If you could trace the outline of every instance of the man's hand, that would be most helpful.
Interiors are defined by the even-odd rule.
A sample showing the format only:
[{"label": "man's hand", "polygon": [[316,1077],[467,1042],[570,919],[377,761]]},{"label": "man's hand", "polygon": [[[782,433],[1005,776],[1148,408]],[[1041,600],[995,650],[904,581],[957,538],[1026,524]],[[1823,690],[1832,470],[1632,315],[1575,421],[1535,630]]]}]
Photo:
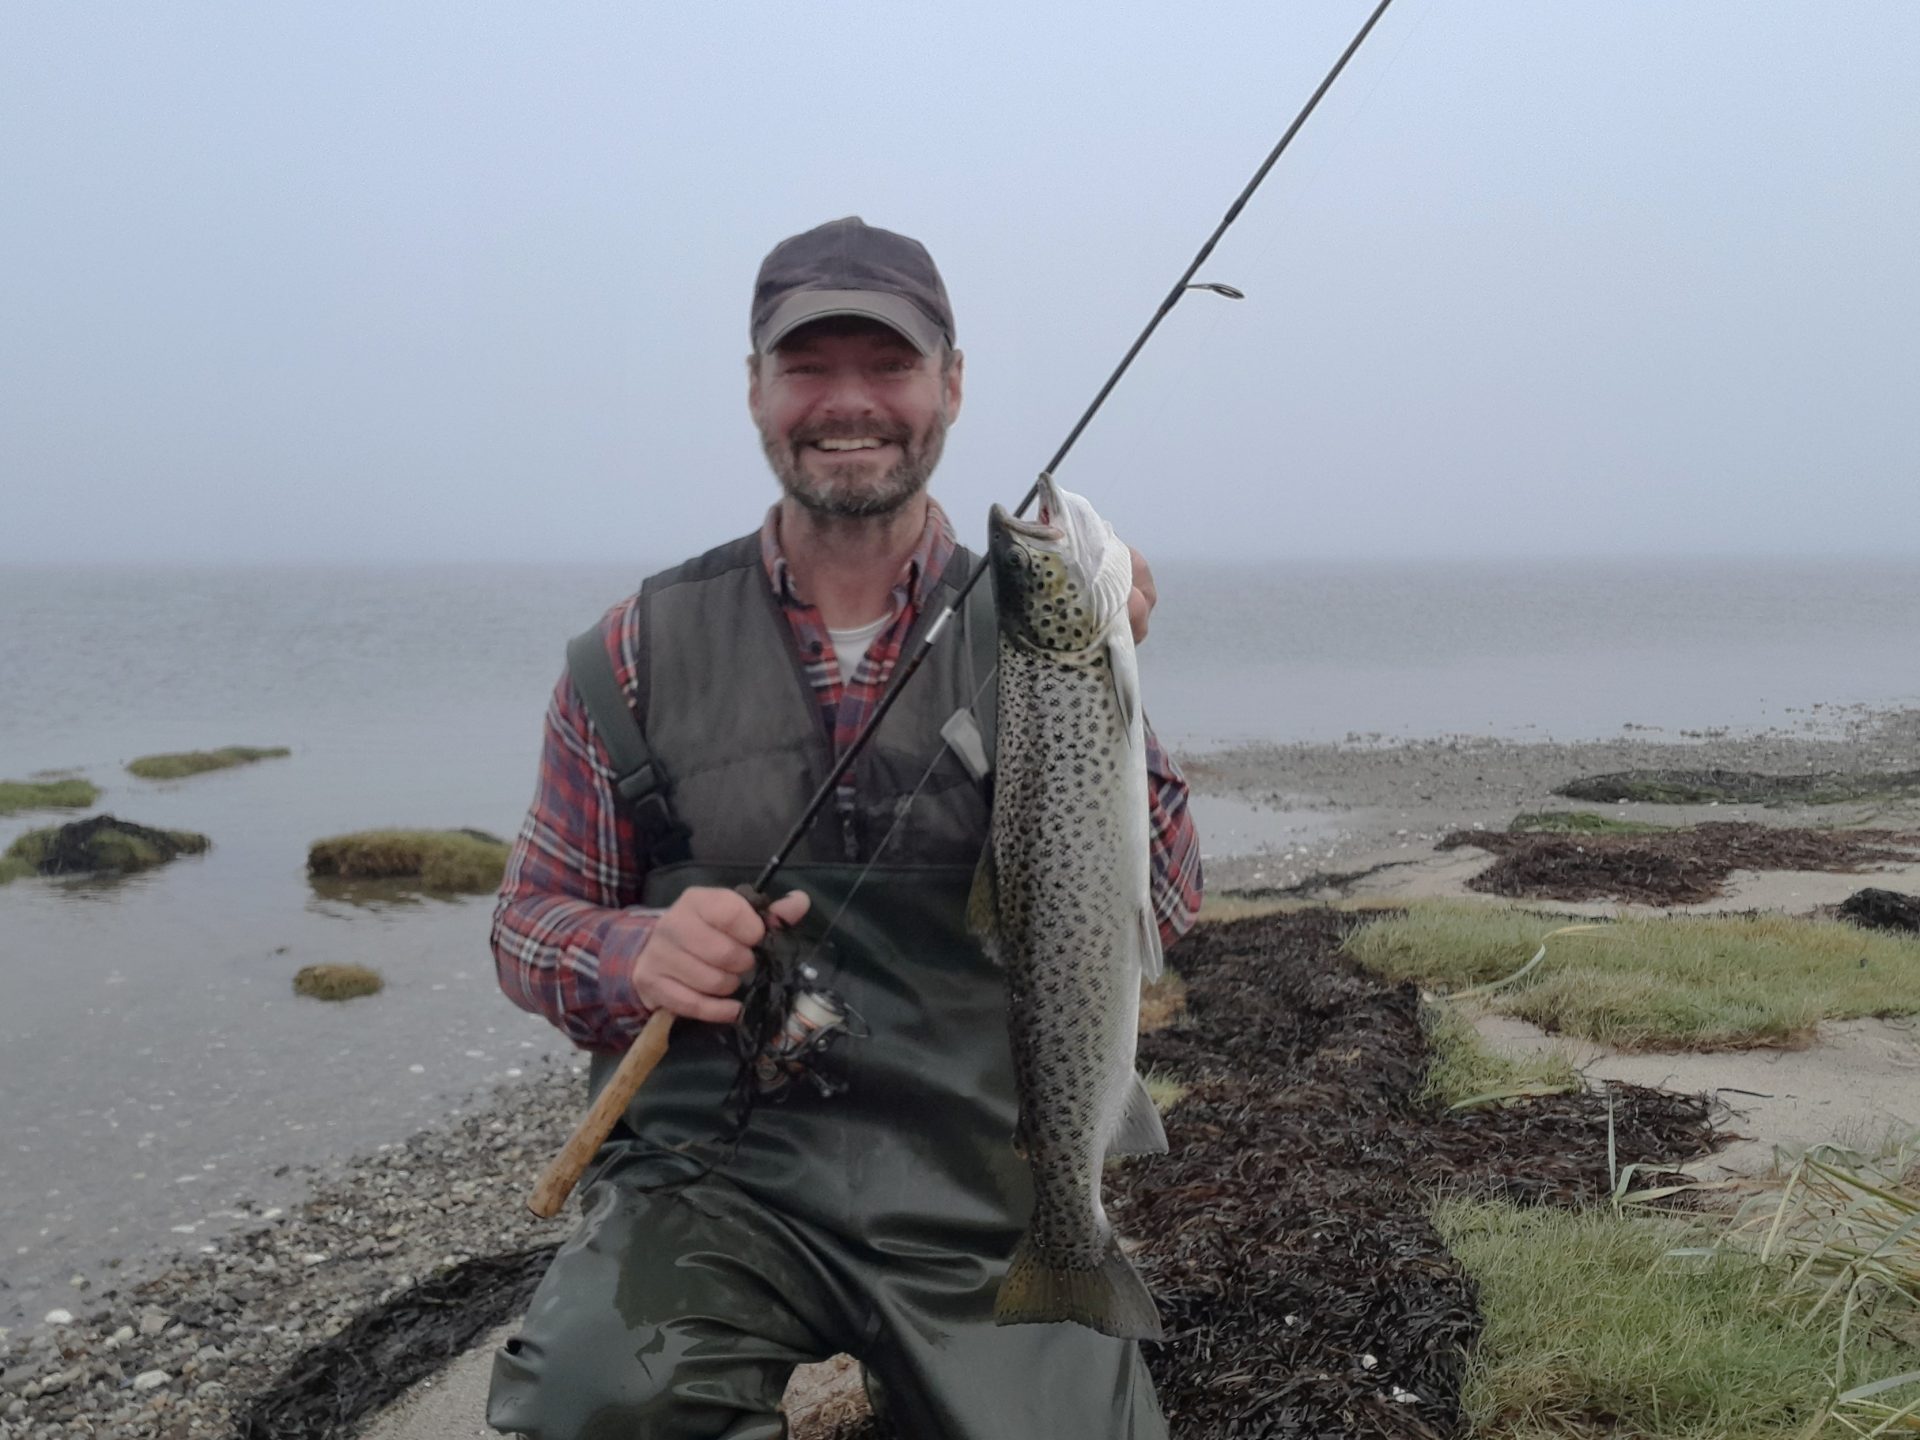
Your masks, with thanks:
[{"label": "man's hand", "polygon": [[[751,903],[730,888],[692,887],[685,892],[662,914],[634,962],[633,977],[636,994],[653,1010],[665,1010],[682,1017],[722,1024],[730,1024],[739,1016],[740,1002],[729,999],[754,967],[752,947],[762,941],[767,929]],[[786,927],[797,924],[811,904],[807,893],[794,890],[769,906],[768,917]]]},{"label": "man's hand", "polygon": [[1148,633],[1150,613],[1157,602],[1157,593],[1150,568],[1139,551],[1129,546],[1132,569],[1132,588],[1128,602],[1128,614],[1135,645],[1143,641]]}]

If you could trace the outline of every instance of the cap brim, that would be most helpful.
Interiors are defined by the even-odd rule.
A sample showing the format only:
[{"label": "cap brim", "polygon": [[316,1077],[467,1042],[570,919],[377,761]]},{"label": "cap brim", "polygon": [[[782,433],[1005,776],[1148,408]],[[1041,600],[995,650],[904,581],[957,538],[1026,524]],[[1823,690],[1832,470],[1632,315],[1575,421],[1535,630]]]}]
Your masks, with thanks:
[{"label": "cap brim", "polygon": [[761,330],[755,348],[766,354],[800,326],[822,319],[849,316],[875,320],[898,332],[923,355],[937,355],[944,340],[939,328],[908,299],[884,292],[841,290],[807,290],[794,293],[776,307]]}]

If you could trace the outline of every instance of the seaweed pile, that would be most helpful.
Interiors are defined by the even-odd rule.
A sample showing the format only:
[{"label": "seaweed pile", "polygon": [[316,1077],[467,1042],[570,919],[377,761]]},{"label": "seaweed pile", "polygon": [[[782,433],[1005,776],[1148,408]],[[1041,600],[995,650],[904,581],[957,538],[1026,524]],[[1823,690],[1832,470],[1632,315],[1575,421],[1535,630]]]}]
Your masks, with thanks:
[{"label": "seaweed pile", "polygon": [[1709,768],[1705,769],[1640,769],[1575,779],[1557,788],[1555,793],[1571,798],[1608,803],[1623,800],[1668,804],[1736,803],[1741,804],[1833,804],[1866,799],[1883,799],[1920,794],[1920,770],[1847,773],[1834,771],[1780,774]]},{"label": "seaweed pile", "polygon": [[128,872],[152,867],[186,854],[200,854],[210,847],[206,837],[189,832],[159,829],[125,821],[106,813],[48,830],[31,832],[17,840],[8,853],[31,864],[40,875],[55,876],[100,872]]},{"label": "seaweed pile", "polygon": [[553,1257],[556,1245],[545,1245],[505,1255],[470,1260],[360,1314],[340,1332],[301,1353],[267,1390],[253,1398],[236,1422],[235,1440],[336,1440],[355,1433],[358,1423],[464,1352],[482,1335],[523,1310]]},{"label": "seaweed pile", "polygon": [[1122,1232],[1142,1242],[1136,1258],[1160,1302],[1170,1341],[1147,1352],[1173,1433],[1183,1440],[1272,1436],[1430,1437],[1453,1431],[1467,1353],[1479,1331],[1474,1289],[1425,1219],[1436,1186],[1534,1203],[1576,1204],[1607,1194],[1609,1106],[1618,1164],[1672,1165],[1705,1153],[1714,1142],[1704,1100],[1634,1087],[1541,1099],[1510,1108],[1445,1114],[1416,1100],[1429,1056],[1412,985],[1385,983],[1344,959],[1338,946],[1356,919],[1322,910],[1202,927],[1175,957],[1188,986],[1188,1024],[1141,1039],[1142,1062],[1192,1087],[1167,1117],[1171,1154],[1130,1163],[1113,1178],[1109,1208]]},{"label": "seaweed pile", "polygon": [[1920,897],[1880,888],[1868,887],[1856,892],[1836,908],[1837,915],[1863,927],[1899,932],[1920,933]]},{"label": "seaweed pile", "polygon": [[1470,889],[1505,896],[1573,901],[1618,900],[1665,905],[1703,902],[1721,896],[1726,879],[1735,870],[1855,871],[1872,864],[1911,862],[1920,836],[1884,829],[1832,830],[1769,826],[1744,822],[1712,822],[1653,834],[1576,834],[1452,831],[1437,844],[1441,850],[1468,844],[1498,854],[1499,861],[1467,882]]}]

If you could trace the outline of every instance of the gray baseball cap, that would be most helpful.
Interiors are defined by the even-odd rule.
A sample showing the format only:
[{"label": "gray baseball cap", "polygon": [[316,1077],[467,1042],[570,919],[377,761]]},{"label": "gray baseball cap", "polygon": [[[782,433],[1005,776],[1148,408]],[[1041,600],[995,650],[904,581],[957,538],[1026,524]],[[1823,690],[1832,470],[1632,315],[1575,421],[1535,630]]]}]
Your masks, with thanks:
[{"label": "gray baseball cap", "polygon": [[824,224],[778,243],[763,261],[756,282],[749,329],[755,353],[766,354],[800,325],[828,317],[857,316],[878,321],[896,330],[923,354],[934,355],[954,340],[954,322],[945,287],[928,251],[918,241],[868,224],[855,215]]}]

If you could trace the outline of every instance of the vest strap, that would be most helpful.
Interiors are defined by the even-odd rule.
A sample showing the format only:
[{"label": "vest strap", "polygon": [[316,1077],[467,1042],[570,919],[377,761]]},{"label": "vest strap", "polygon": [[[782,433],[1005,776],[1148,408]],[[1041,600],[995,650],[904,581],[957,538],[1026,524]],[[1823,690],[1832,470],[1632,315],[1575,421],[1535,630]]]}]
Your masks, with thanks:
[{"label": "vest strap", "polygon": [[690,830],[675,817],[669,802],[670,785],[664,767],[653,755],[642,728],[618,682],[598,624],[574,637],[566,647],[569,678],[606,748],[615,773],[614,788],[627,805],[650,865],[656,867],[690,859]]}]

